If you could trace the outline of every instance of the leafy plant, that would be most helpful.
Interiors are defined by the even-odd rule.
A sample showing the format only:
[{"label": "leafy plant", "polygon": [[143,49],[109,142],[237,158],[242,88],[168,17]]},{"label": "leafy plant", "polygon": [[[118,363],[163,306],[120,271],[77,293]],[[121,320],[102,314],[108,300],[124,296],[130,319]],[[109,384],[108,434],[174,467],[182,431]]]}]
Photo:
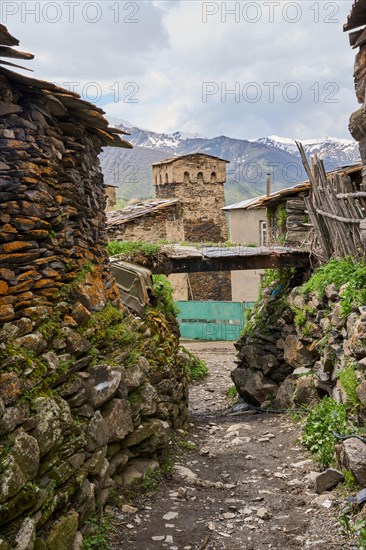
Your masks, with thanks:
[{"label": "leafy plant", "polygon": [[188,379],[191,381],[195,381],[199,380],[203,378],[207,375],[209,371],[204,360],[201,359],[194,354],[182,346],[183,351],[189,356],[190,360],[189,370],[187,373]]},{"label": "leafy plant", "polygon": [[282,204],[277,210],[276,214],[277,222],[278,229],[285,230],[286,226],[286,219],[287,221],[288,214],[284,206]]},{"label": "leafy plant", "polygon": [[124,255],[128,259],[132,260],[137,256],[142,255],[148,257],[158,254],[161,248],[161,245],[142,241],[126,242],[112,241],[107,244],[107,250],[110,256],[113,256],[119,254]]},{"label": "leafy plant", "polygon": [[358,384],[358,380],[356,374],[355,365],[356,364],[352,363],[341,370],[339,374],[339,379],[344,390],[346,394],[347,398],[346,406],[350,409],[356,409],[360,406],[360,402],[357,395],[356,391]]},{"label": "leafy plant", "polygon": [[113,528],[112,527],[109,516],[104,514],[101,518],[94,517],[90,519],[86,522],[88,529],[83,535],[82,550],[107,550],[111,547],[108,541],[108,536],[111,532]]},{"label": "leafy plant", "polygon": [[317,459],[321,465],[326,467],[334,463],[335,459],[334,451],[337,440],[332,431],[342,434],[350,434],[356,429],[348,423],[347,411],[344,405],[336,402],[331,397],[326,397],[311,410],[310,409],[303,425],[303,432],[302,441],[311,452],[316,455]]},{"label": "leafy plant", "polygon": [[339,521],[341,528],[341,533],[351,541],[357,545],[357,550],[366,550],[366,518],[353,518],[349,512],[345,511],[339,519]]},{"label": "leafy plant", "polygon": [[173,288],[167,277],[163,275],[153,275],[153,282],[155,294],[157,298],[157,305],[156,309],[161,312],[169,316],[175,317],[179,314],[179,310],[173,297]]},{"label": "leafy plant", "polygon": [[340,297],[341,313],[346,316],[356,307],[366,303],[366,264],[364,259],[356,263],[352,257],[336,260],[332,260],[325,265],[319,267],[312,276],[302,287],[303,294],[307,295],[313,292],[321,299],[324,297],[325,291],[328,285],[333,284],[338,291],[342,285],[347,285]]},{"label": "leafy plant", "polygon": [[234,385],[229,387],[226,393],[227,396],[231,399],[235,398],[237,395],[237,390],[235,386]]},{"label": "leafy plant", "polygon": [[193,442],[181,439],[177,441],[177,445],[179,448],[187,450],[192,451],[196,449],[196,444]]}]

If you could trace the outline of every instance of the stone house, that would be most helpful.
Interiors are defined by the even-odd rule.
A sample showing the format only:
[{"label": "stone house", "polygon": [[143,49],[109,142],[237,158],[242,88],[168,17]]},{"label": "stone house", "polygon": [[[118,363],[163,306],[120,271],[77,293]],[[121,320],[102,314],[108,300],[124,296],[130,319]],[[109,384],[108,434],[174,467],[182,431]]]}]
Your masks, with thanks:
[{"label": "stone house", "polygon": [[107,212],[107,222],[108,240],[125,241],[139,241],[144,240],[152,243],[164,240],[168,240],[172,242],[183,242],[185,238],[183,219],[183,213],[181,203],[176,199],[156,199],[136,203],[127,206],[121,210],[117,210]]},{"label": "stone house", "polygon": [[[226,180],[226,167],[227,161],[218,157],[202,153],[194,153],[177,157],[169,158],[157,163],[153,164],[153,182],[157,199],[178,199],[182,206],[185,241],[192,242],[205,242],[222,243],[227,241],[228,234],[225,214],[222,209],[225,205],[224,192],[224,184]],[[225,300],[232,301],[230,272],[197,273],[187,276],[187,294],[191,300]]]}]

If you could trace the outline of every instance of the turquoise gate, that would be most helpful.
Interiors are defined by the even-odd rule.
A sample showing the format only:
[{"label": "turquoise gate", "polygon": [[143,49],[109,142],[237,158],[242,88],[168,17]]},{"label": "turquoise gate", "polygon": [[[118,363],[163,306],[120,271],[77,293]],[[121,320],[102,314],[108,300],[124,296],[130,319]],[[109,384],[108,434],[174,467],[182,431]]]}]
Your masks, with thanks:
[{"label": "turquoise gate", "polygon": [[238,339],[245,325],[245,311],[253,307],[254,302],[219,302],[209,301],[205,302],[185,301],[178,301],[177,304],[179,308],[180,312],[178,316],[180,326],[181,336],[185,338],[199,340],[219,340],[234,341]]}]

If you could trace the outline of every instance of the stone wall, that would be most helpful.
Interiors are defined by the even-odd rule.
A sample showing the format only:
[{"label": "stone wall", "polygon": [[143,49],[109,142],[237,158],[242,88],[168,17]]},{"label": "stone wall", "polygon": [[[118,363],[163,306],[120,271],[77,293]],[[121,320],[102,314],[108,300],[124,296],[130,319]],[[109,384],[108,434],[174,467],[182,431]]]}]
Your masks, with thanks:
[{"label": "stone wall", "polygon": [[[105,191],[97,157],[103,145],[129,146],[108,125],[101,111],[76,96],[51,84],[16,74],[0,67],[0,78],[0,436],[0,549],[67,549],[79,546],[85,522],[106,500],[111,489],[124,486],[148,468],[157,466],[169,441],[171,430],[183,424],[187,413],[186,357],[180,351],[177,326],[161,312],[150,311],[145,320],[136,320],[123,310],[110,270],[106,252]],[[0,25],[0,43],[17,43]]]},{"label": "stone wall", "polygon": [[190,299],[198,301],[203,300],[226,301],[232,301],[232,297],[231,272],[211,272],[209,273],[197,273],[189,274],[189,287],[188,291]]},{"label": "stone wall", "polygon": [[181,205],[178,202],[169,206],[153,211],[149,214],[131,219],[127,222],[122,224],[110,224],[108,228],[108,240],[125,241],[146,241],[152,243],[164,240],[171,242],[183,242],[185,239]]},{"label": "stone wall", "polygon": [[238,351],[238,366],[232,373],[232,378],[240,394],[249,402],[281,409],[311,403],[328,394],[337,401],[348,405],[349,396],[339,376],[342,370],[350,367],[355,373],[356,386],[355,390],[359,401],[358,413],[363,423],[366,400],[366,379],[365,375],[366,353],[366,314],[364,306],[354,307],[349,314],[343,314],[340,301],[348,285],[338,289],[332,284],[327,287],[323,297],[319,297],[318,293],[304,294],[301,287],[296,287],[287,295],[280,292],[273,295],[273,286],[257,307],[256,312],[242,337],[236,344]]}]

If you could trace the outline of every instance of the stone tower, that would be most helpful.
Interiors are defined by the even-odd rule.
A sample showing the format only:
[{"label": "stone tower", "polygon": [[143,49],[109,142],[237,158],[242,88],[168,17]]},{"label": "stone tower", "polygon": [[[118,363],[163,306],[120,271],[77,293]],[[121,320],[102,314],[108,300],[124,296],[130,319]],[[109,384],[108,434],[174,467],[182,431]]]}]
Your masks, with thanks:
[{"label": "stone tower", "polygon": [[153,165],[153,181],[157,198],[168,199],[179,199],[183,207],[183,215],[185,234],[185,240],[193,242],[201,242],[208,241],[217,243],[226,241],[228,235],[225,215],[221,208],[225,207],[224,192],[224,184],[226,180],[226,165],[228,161],[209,155],[201,153],[194,153],[186,155],[167,159]]},{"label": "stone tower", "polygon": [[[227,241],[228,235],[227,224],[225,214],[222,209],[225,205],[224,192],[224,184],[226,180],[226,165],[228,161],[200,152],[167,159],[153,165],[153,183],[155,187],[156,197],[160,199],[179,199],[183,209],[184,241],[222,243]],[[232,299],[230,272],[215,272],[211,273],[195,273],[186,277],[187,289],[186,293],[191,300],[215,300],[219,301]]]}]

